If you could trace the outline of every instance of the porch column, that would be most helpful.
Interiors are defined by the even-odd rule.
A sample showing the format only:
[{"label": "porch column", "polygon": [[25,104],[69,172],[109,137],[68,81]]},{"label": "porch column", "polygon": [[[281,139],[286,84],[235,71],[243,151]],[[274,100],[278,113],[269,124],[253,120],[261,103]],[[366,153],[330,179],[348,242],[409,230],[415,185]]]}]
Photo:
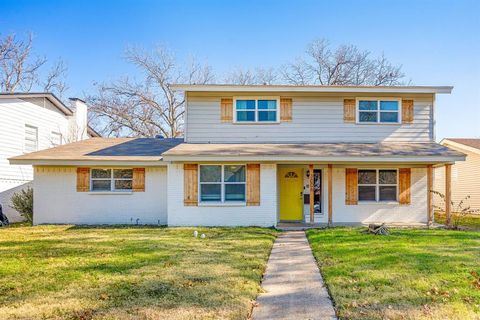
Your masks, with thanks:
[{"label": "porch column", "polygon": [[328,225],[331,226],[332,224],[332,214],[333,216],[332,209],[333,205],[332,204],[332,194],[333,190],[332,186],[333,170],[333,166],[332,164],[328,164]]},{"label": "porch column", "polygon": [[310,219],[310,223],[314,223],[314,195],[315,197],[314,190],[314,166],[315,165],[311,164],[309,166],[309,195],[310,193],[309,199]]},{"label": "porch column", "polygon": [[446,223],[449,228],[451,225],[451,164],[446,164],[445,167],[445,205]]},{"label": "porch column", "polygon": [[432,191],[433,187],[433,167],[430,163],[430,165],[427,165],[427,226],[431,226],[433,222],[433,199],[431,191]]}]

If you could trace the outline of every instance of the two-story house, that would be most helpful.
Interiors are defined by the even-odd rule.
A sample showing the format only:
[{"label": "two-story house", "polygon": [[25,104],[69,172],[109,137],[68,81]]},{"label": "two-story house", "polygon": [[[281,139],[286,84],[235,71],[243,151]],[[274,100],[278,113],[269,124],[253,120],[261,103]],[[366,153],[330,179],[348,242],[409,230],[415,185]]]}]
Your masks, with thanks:
[{"label": "two-story house", "polygon": [[185,91],[185,139],[107,139],[95,138],[10,159],[12,164],[32,164],[35,170],[34,222],[42,223],[112,224],[117,223],[222,226],[240,226],[244,225],[275,226],[282,222],[293,222],[327,224],[354,224],[376,222],[408,224],[432,223],[432,199],[430,191],[433,181],[433,168],[445,166],[447,175],[452,163],[465,160],[464,154],[435,143],[435,94],[451,93],[452,87],[397,86],[393,87],[343,86],[227,85],[173,85],[175,89]]},{"label": "two-story house", "polygon": [[0,93],[0,204],[2,204],[3,211],[11,221],[18,221],[22,219],[17,212],[10,207],[11,203],[10,199],[13,194],[31,184],[33,177],[33,170],[31,166],[10,165],[7,159],[11,157],[33,152],[88,138],[99,135],[87,125],[87,105],[79,99],[71,99],[72,106],[68,107],[52,94],[48,93]]}]

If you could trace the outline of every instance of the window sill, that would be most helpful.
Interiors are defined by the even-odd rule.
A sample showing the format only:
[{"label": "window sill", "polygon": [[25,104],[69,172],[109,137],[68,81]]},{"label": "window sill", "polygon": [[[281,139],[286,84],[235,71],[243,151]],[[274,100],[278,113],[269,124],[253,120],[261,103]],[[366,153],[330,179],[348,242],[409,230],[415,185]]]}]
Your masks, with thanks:
[{"label": "window sill", "polygon": [[397,201],[358,201],[358,205],[397,205],[400,203]]},{"label": "window sill", "polygon": [[90,195],[130,195],[134,193],[131,191],[124,191],[126,192],[120,191],[91,191],[87,193]]},{"label": "window sill", "polygon": [[200,207],[242,207],[246,206],[246,202],[199,202],[198,205]]},{"label": "window sill", "polygon": [[354,124],[361,125],[379,125],[396,126],[394,125],[399,126],[403,124],[399,122],[395,123],[390,123],[368,122],[357,122]]},{"label": "window sill", "polygon": [[280,124],[280,121],[268,121],[262,122],[241,122],[235,121],[237,122],[232,122],[232,124],[237,125],[271,125]]}]

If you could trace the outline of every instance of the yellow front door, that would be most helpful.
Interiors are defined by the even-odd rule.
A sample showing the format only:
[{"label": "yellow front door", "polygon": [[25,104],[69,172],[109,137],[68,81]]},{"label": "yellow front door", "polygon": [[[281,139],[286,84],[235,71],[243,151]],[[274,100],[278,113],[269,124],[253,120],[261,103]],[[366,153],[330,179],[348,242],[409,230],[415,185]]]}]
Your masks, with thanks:
[{"label": "yellow front door", "polygon": [[296,221],[303,220],[303,168],[279,168],[280,198],[280,220],[285,221]]}]

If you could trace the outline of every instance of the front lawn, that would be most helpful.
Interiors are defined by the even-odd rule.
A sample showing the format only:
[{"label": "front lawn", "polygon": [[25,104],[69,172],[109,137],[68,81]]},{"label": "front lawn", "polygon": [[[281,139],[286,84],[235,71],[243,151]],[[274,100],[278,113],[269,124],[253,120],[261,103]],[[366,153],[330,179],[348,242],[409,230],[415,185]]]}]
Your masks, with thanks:
[{"label": "front lawn", "polygon": [[198,228],[200,233],[205,233],[207,237],[203,239],[193,237],[193,228],[132,227],[128,228],[87,228],[67,226],[38,226],[0,229],[0,314],[2,319],[121,319],[245,319],[251,310],[252,302],[260,291],[260,282],[276,234],[274,230],[258,228]]},{"label": "front lawn", "polygon": [[[460,227],[464,227],[470,229],[476,230],[480,230],[480,214],[469,214],[461,216],[456,217],[454,212],[452,218],[453,223],[454,219],[458,219],[458,224]],[[435,212],[435,222],[438,223],[442,224],[446,224],[446,215],[442,212]]]},{"label": "front lawn", "polygon": [[480,233],[473,231],[469,232],[445,230],[420,230],[392,229],[391,236],[375,236],[361,233],[362,228],[334,228],[323,230],[308,230],[307,235],[323,276],[336,305],[340,319],[480,319],[480,277],[475,273],[480,273]]}]

